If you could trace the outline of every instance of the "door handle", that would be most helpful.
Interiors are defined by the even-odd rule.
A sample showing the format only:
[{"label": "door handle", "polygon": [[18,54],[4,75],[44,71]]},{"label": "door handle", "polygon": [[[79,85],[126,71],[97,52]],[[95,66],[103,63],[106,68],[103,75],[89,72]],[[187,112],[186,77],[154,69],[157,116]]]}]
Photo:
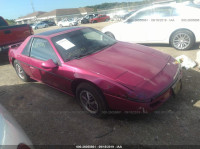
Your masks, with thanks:
[{"label": "door handle", "polygon": [[3,32],[6,34],[10,34],[11,32],[11,30],[7,30]]}]

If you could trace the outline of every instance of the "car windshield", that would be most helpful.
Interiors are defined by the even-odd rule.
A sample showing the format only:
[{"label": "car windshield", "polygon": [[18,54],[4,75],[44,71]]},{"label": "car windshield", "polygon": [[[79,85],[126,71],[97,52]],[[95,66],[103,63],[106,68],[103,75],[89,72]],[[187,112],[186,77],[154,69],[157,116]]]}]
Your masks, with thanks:
[{"label": "car windshield", "polygon": [[89,16],[88,15],[83,18],[89,19]]},{"label": "car windshield", "polygon": [[62,58],[65,62],[74,59],[78,59],[91,54],[97,52],[106,48],[116,43],[116,40],[115,40],[108,36],[102,33],[101,32],[91,28],[85,28],[83,29],[74,31],[56,36],[51,39],[54,45],[58,51]]},{"label": "car windshield", "polygon": [[71,22],[75,20],[71,18],[72,19],[68,19],[69,22]]}]

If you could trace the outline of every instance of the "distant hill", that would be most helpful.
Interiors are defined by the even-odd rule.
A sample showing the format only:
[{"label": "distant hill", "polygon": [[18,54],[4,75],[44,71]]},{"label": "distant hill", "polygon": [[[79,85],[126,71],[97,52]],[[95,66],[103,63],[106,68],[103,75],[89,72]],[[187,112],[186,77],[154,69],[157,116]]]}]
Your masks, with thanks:
[{"label": "distant hill", "polygon": [[[146,5],[154,3],[152,2],[170,1],[168,0],[142,0],[144,1],[130,2],[118,2],[108,3],[104,3],[96,5],[90,6],[85,6],[89,8],[93,8],[95,11],[99,9],[101,10],[110,9],[118,8],[127,7],[132,7],[140,5]],[[174,1],[179,2],[190,1],[194,1],[192,0],[175,0]]]},{"label": "distant hill", "polygon": [[87,6],[85,7],[92,8],[95,10],[97,10],[101,9],[99,10],[111,9],[124,7],[128,7],[129,5],[129,7],[134,6],[146,4],[150,2],[151,1],[140,1],[138,2],[124,2],[118,3],[120,2],[108,3],[104,3],[96,5],[91,6]]}]

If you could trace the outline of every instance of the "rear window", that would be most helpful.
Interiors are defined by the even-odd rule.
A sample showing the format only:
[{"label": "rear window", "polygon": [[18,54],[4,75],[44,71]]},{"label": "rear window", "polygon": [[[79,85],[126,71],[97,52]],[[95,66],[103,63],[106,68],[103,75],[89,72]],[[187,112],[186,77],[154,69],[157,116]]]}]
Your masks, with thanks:
[{"label": "rear window", "polygon": [[0,17],[0,27],[7,26],[8,26],[6,22]]}]

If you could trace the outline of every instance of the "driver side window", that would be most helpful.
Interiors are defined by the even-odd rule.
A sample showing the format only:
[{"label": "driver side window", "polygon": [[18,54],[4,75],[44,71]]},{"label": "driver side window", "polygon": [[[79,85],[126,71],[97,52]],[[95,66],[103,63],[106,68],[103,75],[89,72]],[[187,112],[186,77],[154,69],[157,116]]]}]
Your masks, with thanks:
[{"label": "driver side window", "polygon": [[30,57],[38,59],[43,61],[47,61],[47,60],[51,59],[55,62],[53,63],[57,63],[57,60],[56,55],[50,44],[47,40],[39,38],[34,38],[31,49]]},{"label": "driver side window", "polygon": [[147,9],[149,10],[145,10],[138,12],[138,13],[127,20],[128,23],[133,23],[131,22],[138,21],[140,19],[144,19],[149,17],[153,15],[153,13],[152,9]]}]

